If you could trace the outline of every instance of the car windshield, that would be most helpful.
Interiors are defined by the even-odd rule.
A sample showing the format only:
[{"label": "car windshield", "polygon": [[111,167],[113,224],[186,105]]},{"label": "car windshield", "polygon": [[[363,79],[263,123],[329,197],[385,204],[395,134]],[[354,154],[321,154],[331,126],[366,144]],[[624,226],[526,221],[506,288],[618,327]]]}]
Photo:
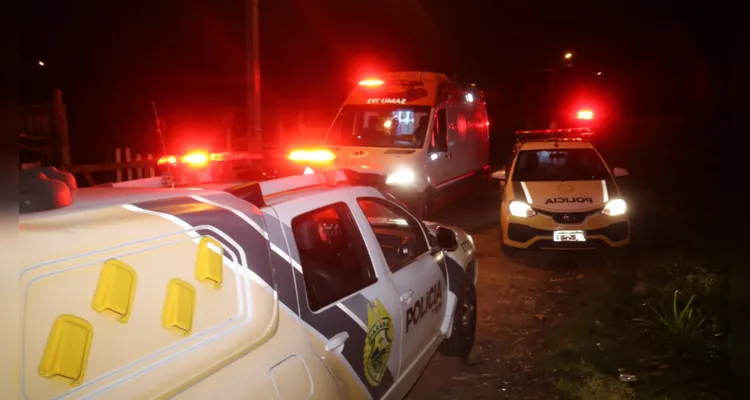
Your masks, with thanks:
[{"label": "car windshield", "polygon": [[608,173],[599,155],[592,149],[557,149],[555,150],[525,150],[520,152],[514,170],[512,179],[518,181],[565,181],[588,180],[599,180],[606,179]]},{"label": "car windshield", "polygon": [[382,147],[403,148],[421,148],[426,134],[431,108],[427,106],[380,105],[347,105],[342,108],[326,138],[326,143],[331,145],[348,146]]}]

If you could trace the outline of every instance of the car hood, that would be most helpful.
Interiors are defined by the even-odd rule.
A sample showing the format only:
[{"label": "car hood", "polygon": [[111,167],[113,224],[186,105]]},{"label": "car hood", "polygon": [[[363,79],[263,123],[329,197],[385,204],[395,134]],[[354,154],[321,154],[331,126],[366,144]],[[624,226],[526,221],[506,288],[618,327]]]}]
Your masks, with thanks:
[{"label": "car hood", "polygon": [[520,182],[521,192],[515,194],[517,199],[522,199],[536,208],[553,211],[583,211],[602,206],[610,199],[605,180],[587,180],[585,181],[532,181]]}]

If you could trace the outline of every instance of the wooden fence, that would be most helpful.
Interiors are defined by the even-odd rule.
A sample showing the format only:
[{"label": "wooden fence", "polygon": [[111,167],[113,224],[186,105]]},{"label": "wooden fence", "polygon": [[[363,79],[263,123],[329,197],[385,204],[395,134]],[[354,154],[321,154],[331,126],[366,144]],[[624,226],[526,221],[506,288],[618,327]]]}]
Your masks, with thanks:
[{"label": "wooden fence", "polygon": [[114,182],[118,182],[129,181],[135,179],[150,178],[156,176],[156,170],[157,160],[149,153],[144,155],[140,154],[132,154],[131,148],[117,148],[115,151],[115,162],[72,166],[65,170],[75,175],[81,175],[85,178],[88,185],[93,186],[97,184],[93,175],[94,172],[115,172]]}]

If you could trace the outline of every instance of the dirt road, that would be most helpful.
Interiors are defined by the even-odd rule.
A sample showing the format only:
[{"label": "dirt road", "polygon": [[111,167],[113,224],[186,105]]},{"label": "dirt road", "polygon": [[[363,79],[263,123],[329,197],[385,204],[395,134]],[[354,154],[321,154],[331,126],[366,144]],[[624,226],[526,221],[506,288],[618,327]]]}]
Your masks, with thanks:
[{"label": "dirt road", "polygon": [[490,198],[474,207],[453,208],[450,212],[444,212],[436,216],[435,220],[460,226],[471,232],[477,248],[479,264],[478,295],[477,301],[478,315],[476,340],[482,349],[483,356],[480,364],[469,366],[463,365],[460,360],[448,358],[437,353],[407,398],[411,400],[430,399],[522,399],[549,398],[549,387],[541,383],[541,377],[534,370],[534,358],[531,354],[539,348],[542,330],[560,318],[555,309],[556,302],[564,295],[564,283],[575,278],[570,268],[565,268],[550,259],[539,258],[522,262],[505,257],[501,250],[499,240],[499,218],[494,199]]}]

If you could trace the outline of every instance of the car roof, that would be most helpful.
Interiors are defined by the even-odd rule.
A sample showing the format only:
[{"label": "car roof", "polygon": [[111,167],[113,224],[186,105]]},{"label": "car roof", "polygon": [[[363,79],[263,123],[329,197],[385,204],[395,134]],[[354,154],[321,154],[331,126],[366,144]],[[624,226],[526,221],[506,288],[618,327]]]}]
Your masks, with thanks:
[{"label": "car roof", "polygon": [[[30,213],[20,214],[19,223],[74,213],[90,211],[111,207],[148,201],[196,195],[204,196],[213,193],[227,193],[226,189],[234,187],[241,182],[231,182],[233,183],[209,184],[202,184],[198,187],[165,188],[153,187],[99,187],[81,188],[76,191],[73,203],[66,207]],[[282,192],[265,197],[265,205],[272,206],[296,199],[335,190],[340,191],[348,188],[359,187],[343,183],[334,186],[322,184]]]}]

